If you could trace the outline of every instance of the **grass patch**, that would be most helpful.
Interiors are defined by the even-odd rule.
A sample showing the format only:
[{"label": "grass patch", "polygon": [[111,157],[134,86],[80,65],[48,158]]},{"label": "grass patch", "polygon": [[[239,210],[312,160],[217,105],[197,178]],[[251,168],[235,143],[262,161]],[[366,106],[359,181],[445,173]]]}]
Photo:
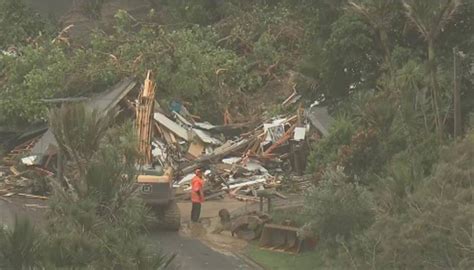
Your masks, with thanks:
[{"label": "grass patch", "polygon": [[298,254],[291,254],[279,252],[274,252],[267,250],[261,249],[254,244],[250,244],[246,255],[253,259],[253,260],[267,269],[274,270],[304,270],[323,269],[323,263],[322,259],[320,255],[317,251],[309,252]]}]

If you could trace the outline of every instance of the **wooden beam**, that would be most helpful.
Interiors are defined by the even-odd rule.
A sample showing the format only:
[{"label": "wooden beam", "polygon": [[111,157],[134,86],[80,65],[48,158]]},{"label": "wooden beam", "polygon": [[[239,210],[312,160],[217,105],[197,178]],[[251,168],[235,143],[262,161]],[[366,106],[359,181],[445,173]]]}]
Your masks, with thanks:
[{"label": "wooden beam", "polygon": [[271,152],[280,146],[287,141],[292,137],[292,133],[294,130],[296,126],[297,125],[293,125],[289,130],[285,132],[283,136],[276,142],[271,145],[263,154],[265,156],[271,154]]}]

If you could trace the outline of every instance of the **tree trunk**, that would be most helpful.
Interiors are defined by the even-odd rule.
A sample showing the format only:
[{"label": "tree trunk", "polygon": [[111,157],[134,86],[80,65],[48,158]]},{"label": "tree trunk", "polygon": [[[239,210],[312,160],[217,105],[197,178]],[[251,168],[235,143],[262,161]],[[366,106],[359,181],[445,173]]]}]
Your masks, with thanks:
[{"label": "tree trunk", "polygon": [[458,53],[457,48],[453,48],[453,66],[454,74],[453,82],[454,80],[453,90],[454,112],[454,137],[456,138],[462,135],[461,117],[460,98],[459,83],[458,85],[457,68],[458,67],[457,60],[457,55]]},{"label": "tree trunk", "polygon": [[428,43],[428,66],[429,70],[431,87],[433,107],[435,116],[435,121],[437,132],[438,137],[441,141],[443,138],[443,124],[442,120],[440,116],[439,101],[439,87],[437,75],[437,66],[435,62],[435,55],[434,40],[429,38]]},{"label": "tree trunk", "polygon": [[377,32],[379,32],[379,36],[384,55],[384,60],[385,64],[388,69],[391,82],[395,81],[393,69],[391,61],[391,53],[390,49],[389,40],[387,33],[384,29],[381,29]]}]

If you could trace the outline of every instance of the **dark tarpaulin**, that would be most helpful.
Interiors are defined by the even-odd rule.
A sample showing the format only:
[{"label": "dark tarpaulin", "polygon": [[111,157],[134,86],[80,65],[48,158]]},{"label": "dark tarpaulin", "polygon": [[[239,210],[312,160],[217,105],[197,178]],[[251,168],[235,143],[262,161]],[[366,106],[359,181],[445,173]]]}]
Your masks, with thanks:
[{"label": "dark tarpaulin", "polygon": [[1,147],[0,151],[7,153],[14,149],[17,146],[21,144],[38,136],[47,131],[47,125],[43,123],[37,123],[30,126],[23,130],[15,131],[4,130],[0,128],[0,147]]}]

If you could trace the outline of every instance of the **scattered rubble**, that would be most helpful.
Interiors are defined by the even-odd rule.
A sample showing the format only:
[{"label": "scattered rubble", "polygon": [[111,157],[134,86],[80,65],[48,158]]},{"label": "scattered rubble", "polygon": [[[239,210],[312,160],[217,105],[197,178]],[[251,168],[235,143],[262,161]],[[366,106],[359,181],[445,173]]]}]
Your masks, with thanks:
[{"label": "scattered rubble", "polygon": [[[314,106],[305,111],[300,105],[295,114],[261,120],[253,119],[246,123],[229,123],[230,115],[227,111],[225,125],[216,125],[203,121],[196,116],[191,115],[184,105],[176,101],[172,101],[169,114],[156,103],[152,124],[153,130],[144,130],[142,134],[152,134],[151,160],[154,165],[164,167],[171,155],[178,165],[173,186],[177,189],[176,195],[178,199],[189,199],[190,182],[195,169],[199,167],[205,170],[206,182],[205,194],[207,199],[219,199],[226,195],[244,201],[260,201],[259,192],[289,186],[304,189],[311,183],[309,177],[303,177],[309,146],[314,140],[326,135],[332,120],[325,108]],[[25,177],[24,171],[30,171],[45,177],[53,176],[56,169],[56,142],[51,131],[44,127],[19,136],[12,142],[16,143],[3,158],[3,164],[8,167],[0,167],[0,190],[14,191],[25,185],[31,185],[34,181]],[[139,97],[138,85],[132,78],[126,78],[107,91],[95,97],[75,99],[63,99],[59,102],[86,102],[88,107],[104,113],[113,108],[120,107],[122,115],[133,117],[143,114],[137,106]],[[301,97],[296,91],[281,104],[287,107],[298,102]],[[22,173],[15,169],[22,166]],[[289,178],[282,175],[297,175]]]}]

